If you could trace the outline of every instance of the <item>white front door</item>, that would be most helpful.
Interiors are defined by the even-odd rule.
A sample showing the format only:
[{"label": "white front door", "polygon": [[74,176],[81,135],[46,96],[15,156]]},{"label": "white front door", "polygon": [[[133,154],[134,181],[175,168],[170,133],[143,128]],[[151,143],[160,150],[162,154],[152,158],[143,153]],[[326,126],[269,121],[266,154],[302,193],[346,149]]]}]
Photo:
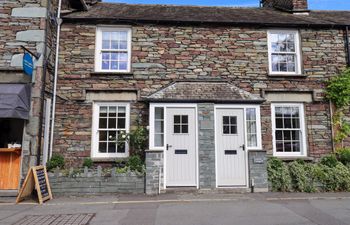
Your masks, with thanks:
[{"label": "white front door", "polygon": [[196,118],[195,114],[196,112],[195,108],[167,108],[166,119],[166,142],[166,186],[196,186]]},{"label": "white front door", "polygon": [[216,129],[217,173],[217,186],[246,186],[246,154],[245,150],[244,119],[244,109],[217,109],[216,114]]}]

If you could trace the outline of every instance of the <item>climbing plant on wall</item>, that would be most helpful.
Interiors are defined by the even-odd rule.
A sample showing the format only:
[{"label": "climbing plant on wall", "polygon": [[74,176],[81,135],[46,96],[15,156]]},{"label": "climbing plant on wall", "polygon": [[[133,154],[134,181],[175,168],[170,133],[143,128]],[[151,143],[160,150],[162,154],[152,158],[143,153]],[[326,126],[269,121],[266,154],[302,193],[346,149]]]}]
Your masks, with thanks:
[{"label": "climbing plant on wall", "polygon": [[330,79],[327,83],[326,94],[326,98],[333,103],[335,107],[335,111],[332,120],[334,125],[336,129],[336,133],[334,137],[335,142],[339,143],[343,146],[343,140],[350,135],[350,123],[346,119],[346,113],[349,113],[350,99],[350,68],[344,70],[340,75]]}]

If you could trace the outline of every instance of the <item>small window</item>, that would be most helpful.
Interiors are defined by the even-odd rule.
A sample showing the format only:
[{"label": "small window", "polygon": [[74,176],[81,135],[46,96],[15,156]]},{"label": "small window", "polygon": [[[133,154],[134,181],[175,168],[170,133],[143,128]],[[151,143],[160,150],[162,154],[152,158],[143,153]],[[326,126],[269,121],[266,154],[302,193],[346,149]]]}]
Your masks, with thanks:
[{"label": "small window", "polygon": [[155,109],[154,118],[154,146],[156,147],[160,147],[164,146],[164,108],[160,107],[156,107]]},{"label": "small window", "polygon": [[128,126],[129,120],[128,111],[128,104],[100,103],[95,103],[94,108],[96,111],[93,118],[94,128],[94,133],[93,146],[95,146],[93,150],[93,156],[98,157],[116,157],[120,156],[122,157],[127,156],[127,146],[125,141],[119,141],[120,138],[128,132]]},{"label": "small window", "polygon": [[235,116],[223,116],[223,134],[237,134],[237,117]]},{"label": "small window", "polygon": [[289,31],[283,30],[285,31],[269,31],[268,34],[269,63],[270,74],[301,74],[301,56],[299,46],[299,36],[298,31]]},{"label": "small window", "polygon": [[188,115],[174,115],[174,134],[187,134],[188,132]]},{"label": "small window", "polygon": [[246,115],[247,133],[247,143],[248,147],[257,147],[258,145],[257,125],[256,110],[255,108],[254,108],[247,108],[246,111]]},{"label": "small window", "polygon": [[102,27],[97,28],[96,41],[95,70],[98,72],[130,72],[131,48],[131,28],[122,28]]},{"label": "small window", "polygon": [[302,104],[298,105],[289,105],[285,104],[281,105],[275,104],[277,105],[273,105],[273,109],[274,135],[274,143],[275,155],[287,155],[305,155],[305,135],[304,137],[305,130],[303,120],[303,108]]}]

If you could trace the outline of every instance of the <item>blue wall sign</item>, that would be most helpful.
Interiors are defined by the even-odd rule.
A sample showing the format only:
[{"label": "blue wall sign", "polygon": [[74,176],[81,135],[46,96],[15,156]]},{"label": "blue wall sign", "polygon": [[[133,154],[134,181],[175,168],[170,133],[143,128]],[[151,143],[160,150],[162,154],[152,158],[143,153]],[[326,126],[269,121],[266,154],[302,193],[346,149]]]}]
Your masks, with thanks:
[{"label": "blue wall sign", "polygon": [[23,57],[23,69],[26,75],[27,74],[28,76],[32,76],[33,74],[33,70],[34,66],[32,57],[29,53],[25,53]]}]

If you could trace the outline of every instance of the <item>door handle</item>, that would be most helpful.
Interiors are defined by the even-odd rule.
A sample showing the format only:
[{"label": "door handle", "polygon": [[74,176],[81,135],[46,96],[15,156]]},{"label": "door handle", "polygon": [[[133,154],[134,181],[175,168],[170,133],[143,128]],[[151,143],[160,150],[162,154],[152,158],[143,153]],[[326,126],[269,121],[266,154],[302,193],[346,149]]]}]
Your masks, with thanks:
[{"label": "door handle", "polygon": [[168,144],[166,146],[166,150],[169,150],[170,146],[171,147],[173,146]]},{"label": "door handle", "polygon": [[241,145],[243,146],[239,146],[243,149],[244,152],[245,150],[245,144]]}]

